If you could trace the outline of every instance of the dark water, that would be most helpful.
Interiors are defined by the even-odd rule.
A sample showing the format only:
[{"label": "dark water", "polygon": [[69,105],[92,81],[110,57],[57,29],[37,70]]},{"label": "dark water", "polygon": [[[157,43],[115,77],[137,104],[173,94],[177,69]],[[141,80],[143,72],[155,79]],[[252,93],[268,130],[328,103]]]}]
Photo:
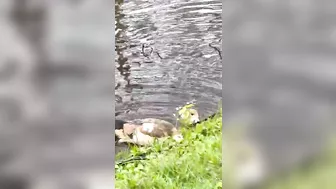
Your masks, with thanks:
[{"label": "dark water", "polygon": [[172,120],[175,108],[191,100],[195,100],[200,113],[203,117],[216,111],[222,95],[222,86],[221,82],[222,72],[222,66],[219,53],[214,47],[221,48],[222,18],[221,19],[222,1],[200,0],[145,1],[141,0],[124,1],[118,0],[115,7],[116,19],[116,47],[115,71],[116,85],[115,89],[117,118],[121,118],[127,120],[148,117],[157,117]]}]

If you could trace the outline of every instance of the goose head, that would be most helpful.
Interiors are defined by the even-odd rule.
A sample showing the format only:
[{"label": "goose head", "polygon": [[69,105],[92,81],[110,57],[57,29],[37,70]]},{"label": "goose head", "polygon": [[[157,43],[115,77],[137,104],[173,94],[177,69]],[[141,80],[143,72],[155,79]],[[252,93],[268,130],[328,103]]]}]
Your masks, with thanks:
[{"label": "goose head", "polygon": [[186,111],[180,112],[179,111],[179,116],[181,121],[185,123],[190,124],[198,123],[200,121],[198,111],[195,109],[192,108]]},{"label": "goose head", "polygon": [[192,123],[196,123],[200,121],[198,111],[195,109],[190,109],[190,120]]}]

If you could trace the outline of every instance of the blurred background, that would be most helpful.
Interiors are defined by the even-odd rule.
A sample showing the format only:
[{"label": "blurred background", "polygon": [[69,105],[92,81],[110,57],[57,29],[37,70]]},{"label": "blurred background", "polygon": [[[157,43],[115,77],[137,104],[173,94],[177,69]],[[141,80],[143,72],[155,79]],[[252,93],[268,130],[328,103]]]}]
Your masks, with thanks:
[{"label": "blurred background", "polygon": [[114,69],[112,60],[114,40],[113,33],[113,3],[105,0],[95,1],[81,1],[66,0],[54,1],[32,0],[1,0],[0,5],[1,12],[0,21],[1,34],[0,67],[0,120],[1,124],[0,141],[0,189],[37,188],[49,189],[60,188],[113,188],[114,155],[113,150],[114,92],[113,87]]},{"label": "blurred background", "polygon": [[[323,149],[328,138],[335,130],[334,109],[336,97],[335,32],[334,16],[336,4],[333,0],[269,1],[255,0],[227,1],[223,3],[216,1],[116,1],[115,6],[109,1],[62,0],[54,1],[32,0],[1,0],[0,7],[1,46],[0,51],[0,146],[0,188],[12,189],[27,188],[37,189],[76,188],[112,188],[112,181],[114,157],[112,140],[114,115],[127,120],[155,115],[170,120],[175,107],[196,98],[203,118],[215,111],[220,100],[222,87],[220,80],[223,72],[223,117],[225,123],[234,120],[250,122],[252,134],[263,150],[271,173],[291,168],[305,159],[316,155]],[[223,50],[223,61],[216,51]],[[222,8],[224,13],[223,25],[220,15]],[[115,30],[112,26],[115,7]],[[225,36],[221,35],[223,26]],[[113,45],[116,53],[113,57]],[[218,47],[223,42],[223,49]],[[115,68],[112,62],[115,57]],[[115,45],[113,37],[115,31]]]},{"label": "blurred background", "polygon": [[224,124],[229,121],[243,121],[251,125],[251,133],[261,146],[271,173],[287,170],[306,159],[319,154],[335,131],[336,73],[336,23],[334,18],[336,7],[335,1],[328,0],[314,1],[310,0],[282,1],[243,0],[239,1],[224,1],[223,6],[223,113]]}]

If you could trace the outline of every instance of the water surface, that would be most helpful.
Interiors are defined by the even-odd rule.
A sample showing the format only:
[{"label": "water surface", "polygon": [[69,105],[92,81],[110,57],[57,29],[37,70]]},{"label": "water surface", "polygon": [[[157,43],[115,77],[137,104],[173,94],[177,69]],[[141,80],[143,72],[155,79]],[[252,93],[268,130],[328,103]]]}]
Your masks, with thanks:
[{"label": "water surface", "polygon": [[222,1],[200,0],[145,1],[141,0],[124,1],[118,0],[115,7],[116,19],[116,46],[115,73],[116,85],[115,89],[117,118],[129,120],[147,117],[156,117],[172,120],[175,108],[191,100],[195,100],[202,117],[206,116],[216,111],[222,95],[221,86],[222,68],[221,59],[217,50],[221,47],[222,20],[221,16],[222,6]]}]

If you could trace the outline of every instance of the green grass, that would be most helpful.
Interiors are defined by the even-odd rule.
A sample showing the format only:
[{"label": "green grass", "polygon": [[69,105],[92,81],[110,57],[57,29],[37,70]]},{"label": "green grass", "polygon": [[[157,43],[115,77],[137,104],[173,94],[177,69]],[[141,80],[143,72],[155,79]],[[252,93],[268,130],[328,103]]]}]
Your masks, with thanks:
[{"label": "green grass", "polygon": [[[179,144],[170,139],[162,142],[156,142],[152,147],[131,147],[130,152],[117,154],[117,161],[121,159],[126,159],[146,153],[147,160],[134,161],[123,165],[116,165],[116,170],[115,183],[116,189],[218,189],[223,187],[225,189],[236,189],[236,183],[232,183],[232,174],[234,170],[231,163],[234,157],[231,157],[230,148],[231,145],[225,139],[229,139],[232,133],[225,131],[224,136],[224,145],[222,149],[222,117],[221,112],[213,118],[199,124],[194,128],[186,128],[182,130],[185,140]],[[293,170],[284,177],[280,177],[270,180],[262,189],[336,189],[336,142],[327,151],[309,165],[305,165]],[[224,161],[222,165],[222,151],[223,149]]]},{"label": "green grass", "polygon": [[139,155],[143,153],[147,154],[148,160],[144,160],[131,162],[124,165],[116,165],[116,189],[216,189],[222,188],[222,117],[221,111],[215,117],[199,124],[194,128],[186,128],[182,129],[184,139],[180,144],[170,139],[162,142],[157,142],[151,147],[132,147],[129,153],[122,153],[118,154],[117,159],[123,159]]}]

